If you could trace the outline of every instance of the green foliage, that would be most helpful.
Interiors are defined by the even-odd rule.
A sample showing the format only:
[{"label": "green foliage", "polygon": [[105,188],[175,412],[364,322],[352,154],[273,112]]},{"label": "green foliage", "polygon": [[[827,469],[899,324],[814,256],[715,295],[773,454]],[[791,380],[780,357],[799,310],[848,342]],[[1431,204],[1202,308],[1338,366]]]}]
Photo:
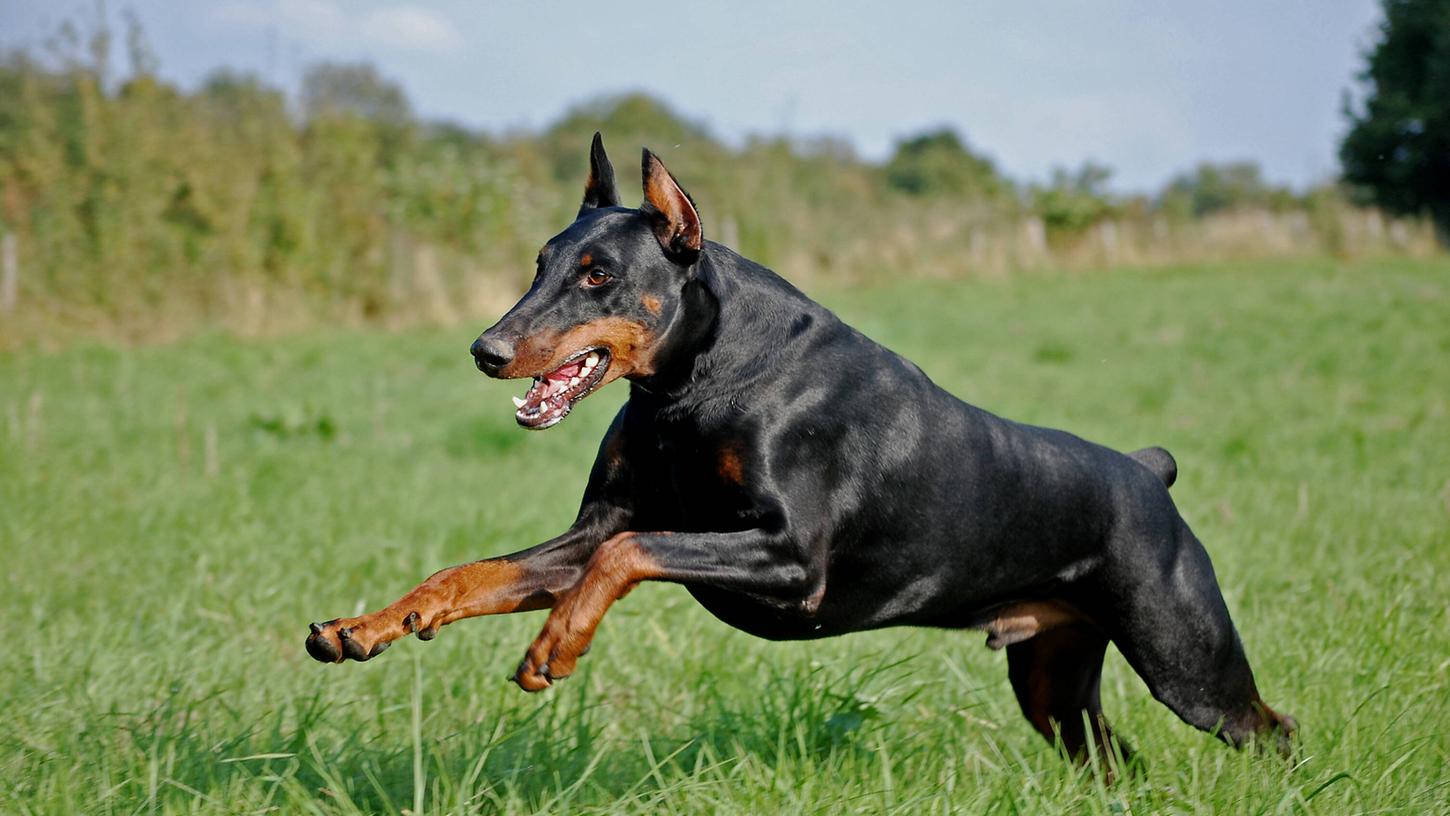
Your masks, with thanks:
[{"label": "green foliage", "polygon": [[323,118],[356,117],[375,123],[397,127],[409,126],[412,121],[411,108],[401,87],[379,75],[374,66],[366,63],[352,64],[320,63],[306,69],[302,78],[301,98],[305,119],[312,120]]},{"label": "green foliage", "polygon": [[1208,548],[1266,701],[1300,719],[1303,743],[1295,761],[1230,749],[1176,719],[1111,649],[1102,682],[1104,713],[1147,760],[1146,774],[1109,786],[1061,761],[1017,710],[1002,654],[984,649],[982,633],[900,628],[807,642],[769,643],[724,626],[675,585],[647,582],[613,607],[574,677],[539,695],[525,695],[504,679],[544,622],[541,612],[458,621],[429,643],[407,639],[367,665],[319,666],[302,651],[307,622],[388,603],[439,567],[532,546],[570,523],[599,439],[627,389],[619,383],[586,400],[559,428],[538,435],[517,429],[508,397],[522,386],[481,377],[464,352],[477,327],[386,332],[334,329],[248,343],[215,335],[130,351],[100,346],[0,355],[0,611],[12,634],[0,660],[0,814],[478,813],[805,814],[1443,814],[1450,782],[1448,463],[1450,459],[1450,264],[1444,262],[1255,264],[982,281],[908,281],[834,292],[828,302],[849,321],[921,365],[939,385],[1013,419],[1065,428],[1122,450],[1161,443],[1181,464],[1173,497]]},{"label": "green foliage", "polygon": [[1390,211],[1403,214],[1428,213],[1438,225],[1443,241],[1450,246],[1450,3],[1445,0],[1385,0],[1380,40],[1367,55],[1367,67],[1361,76],[1367,95],[1358,111],[1346,101],[1346,114],[1352,124],[1339,150],[1345,179],[1365,190],[1374,202]]},{"label": "green foliage", "polygon": [[1297,204],[1291,192],[1283,188],[1273,186],[1264,179],[1259,164],[1249,161],[1224,163],[1201,162],[1192,173],[1184,174],[1173,179],[1162,193],[1161,206],[1169,214],[1179,217],[1201,217],[1222,211],[1260,209],[1286,209]]},{"label": "green foliage", "polygon": [[[703,125],[689,121],[660,101],[639,92],[592,100],[568,109],[562,118],[538,136],[539,148],[545,155],[557,181],[564,186],[574,188],[587,173],[587,151],[579,147],[587,144],[595,131],[606,134],[610,143],[629,148],[614,159],[620,184],[625,185],[632,180],[639,158],[638,145],[650,146],[667,159],[676,149],[686,148],[695,165],[705,165],[720,157],[724,150],[709,134]],[[578,202],[570,202],[576,210]]]},{"label": "green foliage", "polygon": [[991,161],[970,151],[953,129],[942,128],[900,141],[885,168],[886,179],[891,186],[910,195],[924,197],[939,196],[985,200],[997,199],[1011,192],[1011,185],[1002,178]]},{"label": "green foliage", "polygon": [[1060,233],[1075,233],[1080,232],[1109,217],[1115,210],[1113,198],[1106,186],[1112,170],[1089,160],[1074,172],[1060,168],[1054,169],[1050,184],[1032,189],[1033,207],[1048,228]]},{"label": "green foliage", "polygon": [[[642,93],[585,101],[539,132],[491,135],[416,119],[401,88],[366,64],[320,64],[306,69],[297,101],[254,76],[220,69],[191,91],[164,82],[133,21],[125,39],[130,66],[123,79],[108,76],[113,38],[103,27],[86,35],[68,27],[55,53],[43,58],[19,51],[0,58],[0,231],[16,239],[20,306],[0,320],[0,348],[66,341],[71,335],[146,338],[181,336],[212,324],[251,334],[317,323],[447,321],[501,309],[529,278],[537,247],[569,222],[578,207],[590,135],[601,129],[612,151],[626,204],[638,194],[635,159],[642,144],[660,153],[702,209],[707,235],[796,278],[851,282],[907,274],[963,276],[1074,262],[1074,247],[1092,244],[1100,265],[1153,256],[1194,257],[1193,240],[1173,241],[1146,227],[1157,214],[1150,201],[1120,201],[1106,190],[1107,169],[1091,164],[1023,192],[950,129],[907,136],[884,165],[863,161],[841,141],[753,138],[736,147],[717,141],[705,126]],[[1251,165],[1224,171],[1201,169],[1184,193],[1189,218],[1227,207],[1278,207]],[[1311,232],[1281,226],[1290,238],[1261,244],[1307,252],[1349,247],[1343,208],[1320,207]],[[1137,223],[1093,244],[1087,229],[1108,219]]]}]

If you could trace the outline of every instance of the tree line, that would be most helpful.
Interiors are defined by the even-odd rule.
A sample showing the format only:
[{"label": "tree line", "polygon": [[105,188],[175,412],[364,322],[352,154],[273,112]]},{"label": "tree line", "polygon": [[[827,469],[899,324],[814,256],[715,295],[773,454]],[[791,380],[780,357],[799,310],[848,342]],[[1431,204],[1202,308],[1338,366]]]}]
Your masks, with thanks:
[{"label": "tree line", "polygon": [[574,107],[537,132],[492,134],[418,118],[401,88],[366,64],[317,64],[306,70],[295,98],[253,75],[221,69],[190,90],[162,80],[134,22],[124,35],[125,75],[108,74],[117,45],[112,32],[66,30],[48,54],[21,49],[0,57],[0,229],[9,245],[10,304],[0,302],[0,344],[13,344],[46,327],[111,329],[143,336],[184,332],[203,325],[304,324],[314,319],[409,320],[487,311],[527,282],[538,245],[570,220],[578,204],[590,133],[601,130],[618,157],[645,144],[659,151],[701,204],[709,235],[789,274],[859,279],[902,274],[966,275],[1036,264],[1070,263],[1084,245],[1119,247],[1141,225],[1145,241],[1193,230],[1196,223],[1227,213],[1297,213],[1309,234],[1294,249],[1335,251],[1344,231],[1330,222],[1349,206],[1338,187],[1327,185],[1299,193],[1266,182],[1255,163],[1203,164],[1173,180],[1156,195],[1122,196],[1109,191],[1110,170],[1094,163],[1058,171],[1045,184],[1014,181],[950,128],[903,138],[885,162],[866,162],[841,140],[756,137],[734,147],[656,99],[640,94],[605,97]]}]

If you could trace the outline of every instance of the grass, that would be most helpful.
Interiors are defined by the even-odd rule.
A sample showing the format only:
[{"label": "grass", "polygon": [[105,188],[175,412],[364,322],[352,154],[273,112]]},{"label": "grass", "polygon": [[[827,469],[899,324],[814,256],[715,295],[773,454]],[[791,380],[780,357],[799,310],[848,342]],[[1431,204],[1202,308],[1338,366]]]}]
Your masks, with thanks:
[{"label": "grass", "polygon": [[537,697],[504,681],[542,622],[542,612],[457,623],[430,644],[408,640],[368,665],[317,666],[301,650],[306,622],[382,605],[440,566],[532,545],[570,522],[596,442],[625,389],[610,388],[546,435],[515,429],[506,385],[473,373],[464,351],[479,326],[392,334],[335,330],[255,343],[209,336],[173,346],[0,356],[0,615],[11,635],[0,657],[0,813],[474,812],[795,813],[1450,813],[1450,267],[1443,262],[1337,264],[1327,261],[1025,279],[998,283],[933,283],[825,293],[846,319],[913,358],[954,393],[1010,417],[1063,427],[1122,449],[1162,443],[1180,460],[1176,500],[1210,550],[1267,700],[1301,720],[1303,750],[1295,763],[1230,750],[1176,720],[1111,651],[1103,688],[1106,712],[1149,761],[1148,773],[1110,786],[1061,762],[1018,715],[1001,656],[983,648],[981,634],[897,629],[812,643],[768,644],[718,624],[677,586],[645,585],[612,611],[576,677]]}]

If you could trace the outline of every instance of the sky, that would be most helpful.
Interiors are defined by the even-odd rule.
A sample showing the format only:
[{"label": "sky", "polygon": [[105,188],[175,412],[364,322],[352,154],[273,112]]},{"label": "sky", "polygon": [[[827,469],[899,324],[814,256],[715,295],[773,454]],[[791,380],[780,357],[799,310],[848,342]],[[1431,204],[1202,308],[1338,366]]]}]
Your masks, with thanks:
[{"label": "sky", "polygon": [[[756,133],[845,139],[866,159],[883,159],[897,140],[930,127],[949,125],[1016,179],[1044,180],[1054,168],[1095,160],[1114,168],[1112,187],[1124,192],[1149,192],[1200,161],[1257,160],[1271,180],[1300,188],[1335,175],[1343,93],[1352,88],[1380,18],[1377,0],[1221,0],[1217,2],[1131,2],[1127,0],[852,2],[605,3],[352,0],[110,0],[104,13],[116,21],[125,10],[138,16],[164,76],[189,88],[218,65],[253,71],[276,84],[294,88],[304,66],[319,60],[368,60],[405,88],[418,114],[495,132],[546,126],[571,105],[607,93],[646,90],[732,144]],[[38,46],[65,20],[95,20],[97,4],[88,0],[0,0],[0,47]]]}]

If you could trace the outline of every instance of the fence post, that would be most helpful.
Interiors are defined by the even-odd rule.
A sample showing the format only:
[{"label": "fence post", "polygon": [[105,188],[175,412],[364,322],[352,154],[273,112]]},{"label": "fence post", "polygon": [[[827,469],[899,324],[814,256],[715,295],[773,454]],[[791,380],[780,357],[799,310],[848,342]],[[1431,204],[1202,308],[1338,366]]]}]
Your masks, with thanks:
[{"label": "fence post", "polygon": [[19,275],[17,241],[15,234],[6,232],[0,239],[0,313],[8,313],[14,309],[18,294],[18,279]]}]

